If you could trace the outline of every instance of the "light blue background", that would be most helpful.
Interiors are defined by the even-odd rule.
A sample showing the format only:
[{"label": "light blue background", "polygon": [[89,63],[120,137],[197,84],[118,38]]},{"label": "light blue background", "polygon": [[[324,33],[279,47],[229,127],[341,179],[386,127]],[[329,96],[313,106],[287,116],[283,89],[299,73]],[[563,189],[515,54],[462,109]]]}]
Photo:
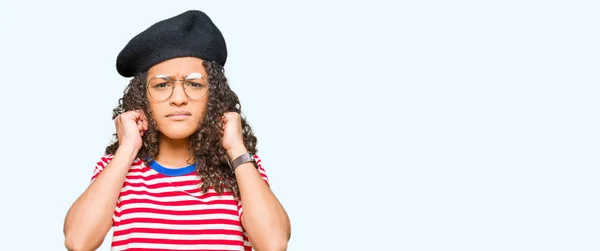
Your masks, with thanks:
[{"label": "light blue background", "polygon": [[[88,184],[94,166],[115,130],[110,114],[128,81],[116,74],[115,57],[130,38],[153,23],[192,8],[205,10],[222,30],[230,52],[226,72],[232,86],[241,98],[244,112],[259,138],[258,146],[274,190],[292,219],[291,250],[600,250],[598,225],[599,79],[600,66],[599,5],[597,1],[346,1],[335,2],[161,1],[95,1],[1,1],[0,6],[0,71],[2,75],[1,158],[3,170],[0,177],[2,227],[1,250],[64,250],[62,228],[65,212]],[[100,250],[109,250],[111,231]]]}]

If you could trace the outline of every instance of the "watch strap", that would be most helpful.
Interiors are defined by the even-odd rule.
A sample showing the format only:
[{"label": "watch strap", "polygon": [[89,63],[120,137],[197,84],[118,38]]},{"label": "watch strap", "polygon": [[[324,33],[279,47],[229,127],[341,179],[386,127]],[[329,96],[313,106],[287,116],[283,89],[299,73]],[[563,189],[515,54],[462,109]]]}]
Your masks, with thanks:
[{"label": "watch strap", "polygon": [[236,168],[245,163],[254,161],[252,155],[248,152],[245,153],[237,157],[232,161],[230,162],[230,166],[233,171],[235,171]]}]

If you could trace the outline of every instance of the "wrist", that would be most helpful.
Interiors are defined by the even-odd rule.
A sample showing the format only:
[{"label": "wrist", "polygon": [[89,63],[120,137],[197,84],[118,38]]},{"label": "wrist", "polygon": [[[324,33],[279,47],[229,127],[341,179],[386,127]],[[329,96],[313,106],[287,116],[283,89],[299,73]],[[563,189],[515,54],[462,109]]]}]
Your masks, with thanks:
[{"label": "wrist", "polygon": [[237,157],[247,152],[249,152],[248,151],[244,145],[240,145],[231,148],[226,151],[227,153],[227,155],[230,161],[234,160]]},{"label": "wrist", "polygon": [[119,146],[115,154],[116,155],[121,155],[126,156],[133,161],[136,158],[139,151],[139,150],[136,146],[123,144]]}]

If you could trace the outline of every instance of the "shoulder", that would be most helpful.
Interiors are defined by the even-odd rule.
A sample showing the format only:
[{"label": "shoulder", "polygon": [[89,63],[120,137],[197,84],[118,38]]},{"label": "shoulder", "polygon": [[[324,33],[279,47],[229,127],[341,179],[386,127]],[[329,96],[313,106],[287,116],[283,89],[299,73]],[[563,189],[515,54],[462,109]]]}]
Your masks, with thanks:
[{"label": "shoulder", "polygon": [[105,154],[100,157],[100,158],[96,163],[96,168],[97,170],[101,170],[105,168],[110,162],[113,159],[114,155],[112,154]]},{"label": "shoulder", "polygon": [[260,165],[258,166],[262,165],[262,161],[259,155],[258,154],[254,154],[252,157],[257,165]]},{"label": "shoulder", "polygon": [[269,185],[269,179],[266,171],[263,165],[261,158],[256,154],[254,154],[253,157],[255,163],[258,171],[265,182]]},{"label": "shoulder", "polygon": [[255,163],[258,170],[262,173],[266,172],[265,171],[261,157],[257,154],[254,154],[252,157]]},{"label": "shoulder", "polygon": [[92,176],[90,180],[91,181],[93,182],[103,170],[110,162],[113,159],[114,155],[112,154],[103,154],[105,155],[101,156],[99,160],[97,161],[95,166],[93,170]]},{"label": "shoulder", "polygon": [[[114,154],[105,154],[101,156],[96,163],[95,168],[96,171],[100,171],[104,169],[112,160],[114,158]],[[132,167],[138,165],[142,165],[143,161],[140,159],[136,157],[132,163]]]}]

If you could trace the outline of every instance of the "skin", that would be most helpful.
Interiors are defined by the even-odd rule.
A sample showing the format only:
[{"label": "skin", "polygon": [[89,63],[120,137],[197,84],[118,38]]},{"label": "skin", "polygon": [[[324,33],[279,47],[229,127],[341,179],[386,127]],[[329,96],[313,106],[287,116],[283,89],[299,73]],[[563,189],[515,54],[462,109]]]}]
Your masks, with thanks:
[{"label": "skin", "polygon": [[[112,225],[111,217],[122,186],[130,166],[142,146],[142,138],[148,127],[146,115],[141,111],[127,111],[115,118],[115,124],[119,146],[113,159],[75,202],[69,210],[65,219],[64,230],[66,247],[70,250],[94,250],[98,248]],[[252,163],[245,163],[236,168],[235,173],[244,210],[241,219],[242,225],[247,232],[253,248],[258,251],[285,250],[291,233],[289,217],[258,171]],[[202,118],[207,106],[208,94],[200,100],[190,100],[184,92],[181,82],[177,82],[176,87],[170,99],[163,101],[157,101],[147,94],[150,109],[160,131],[159,152],[156,161],[167,167],[181,167],[193,162],[192,155],[188,149],[190,143],[188,139],[201,125]],[[223,131],[222,146],[231,160],[247,151],[244,144],[240,113],[228,112],[223,115]],[[151,67],[148,72],[149,77],[160,73],[182,79],[194,71],[208,76],[200,58],[185,57],[168,60]],[[166,115],[178,111],[189,112],[188,116],[176,120]]]}]

